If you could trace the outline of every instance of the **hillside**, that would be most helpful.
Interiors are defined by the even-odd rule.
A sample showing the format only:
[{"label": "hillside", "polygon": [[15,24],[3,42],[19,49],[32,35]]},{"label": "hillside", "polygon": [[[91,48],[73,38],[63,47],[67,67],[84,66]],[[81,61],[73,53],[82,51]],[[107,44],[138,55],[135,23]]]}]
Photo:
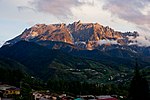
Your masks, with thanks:
[{"label": "hillside", "polygon": [[[15,60],[19,62],[25,66],[31,75],[33,75],[36,77],[38,77],[44,80],[47,80],[53,78],[68,80],[76,80],[92,82],[106,82],[117,81],[122,74],[125,75],[130,72],[127,67],[120,66],[119,69],[120,67],[119,71],[118,69],[111,66],[110,65],[102,64],[104,62],[93,60],[87,59],[79,57],[75,57],[61,51],[57,50],[51,50],[47,48],[34,43],[23,41],[21,41],[11,46],[3,46],[0,50],[0,55],[3,57]],[[115,78],[117,80],[112,80]]]}]

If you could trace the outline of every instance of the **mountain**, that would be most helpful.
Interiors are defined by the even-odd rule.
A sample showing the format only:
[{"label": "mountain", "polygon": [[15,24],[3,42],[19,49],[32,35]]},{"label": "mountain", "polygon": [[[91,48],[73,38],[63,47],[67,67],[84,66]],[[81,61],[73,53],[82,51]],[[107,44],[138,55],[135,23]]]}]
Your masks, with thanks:
[{"label": "mountain", "polygon": [[[143,37],[137,32],[120,32],[108,27],[108,26],[105,27],[97,23],[83,23],[80,21],[76,22],[74,22],[71,24],[65,25],[67,24],[61,23],[63,24],[52,24],[48,25],[42,24],[37,24],[28,29],[25,29],[23,33],[20,35],[6,42],[4,45],[11,45],[18,42],[19,41],[23,40],[37,43],[43,46],[45,46],[52,49],[61,49],[61,50],[69,52],[75,49],[78,50],[92,50],[97,49],[101,51],[108,51],[113,50],[117,48],[117,50],[123,51],[123,50],[138,54],[138,55],[150,56],[150,41],[149,41],[148,37]],[[143,41],[145,41],[149,44],[144,44]],[[129,55],[131,54],[126,54]]]},{"label": "mountain", "polygon": [[103,64],[103,62],[90,59],[80,58],[82,57],[76,57],[71,55],[67,53],[65,53],[59,50],[52,50],[45,47],[32,42],[23,41],[19,41],[21,42],[18,42],[13,45],[7,45],[3,46],[0,50],[0,57],[3,58],[11,59],[19,63],[24,66],[25,66],[26,70],[25,71],[31,75],[38,77],[41,79],[46,80],[55,78],[59,79],[68,80],[77,80],[91,82],[110,82],[115,81],[113,82],[118,82],[119,78],[122,74],[126,76],[127,74],[128,73],[132,71],[133,70],[129,70],[130,68],[122,66],[120,66],[117,68],[114,67],[109,65]]},{"label": "mountain", "polygon": [[52,24],[48,25],[42,24],[36,24],[36,25],[28,29],[24,29],[26,30],[20,35],[15,38],[9,42],[6,43],[10,43],[12,44],[17,42],[21,40],[32,41],[46,40],[55,41],[60,41],[72,44],[73,42],[71,35],[65,24]]},{"label": "mountain", "polygon": [[[90,50],[82,51],[75,51],[74,54],[62,52],[61,50],[51,49],[49,49],[43,46],[37,44],[33,42],[21,41],[20,41],[12,45],[6,45],[1,48],[0,49],[0,57],[4,59],[9,59],[21,64],[25,70],[28,73],[32,76],[37,77],[41,79],[46,81],[50,79],[54,79],[69,80],[69,81],[74,80],[92,82],[99,82],[106,83],[115,82],[126,81],[131,73],[135,63],[134,59],[123,58],[115,57],[115,58],[108,53],[102,53],[102,51],[95,50],[89,51]],[[147,69],[150,64],[141,60],[139,64],[142,65],[142,69]],[[21,68],[23,68],[21,66],[15,65],[17,66]]]},{"label": "mountain", "polygon": [[115,31],[107,26],[105,27],[97,23],[81,23],[81,21],[80,21],[67,25],[63,23],[61,24],[52,24],[48,25],[42,24],[37,24],[32,27],[28,29],[25,29],[23,33],[15,38],[9,41],[6,42],[11,44],[15,43],[21,40],[32,41],[36,42],[37,41],[43,41],[47,40],[52,41],[58,41],[76,45],[78,47],[80,47],[79,44],[85,44],[84,50],[85,49],[94,49],[94,47],[96,47],[102,44],[111,45],[111,44],[128,45],[136,44],[136,42],[139,42],[135,39],[139,37],[139,33],[137,32],[127,32],[123,33],[121,32]]},{"label": "mountain", "polygon": [[[128,75],[132,70],[135,66],[135,59],[137,58],[141,69],[149,68],[150,64],[150,48],[149,44],[145,45],[141,44],[143,40],[140,41],[141,37],[138,32],[119,32],[107,26],[105,27],[97,23],[83,23],[80,21],[67,25],[65,24],[52,24],[48,25],[42,24],[37,24],[26,30],[20,35],[6,42],[0,50],[0,56],[6,58],[14,60],[22,64],[28,69],[29,73],[38,77],[45,80],[52,78],[63,78],[69,80],[76,80],[99,81],[103,81],[108,82],[108,80],[111,76],[115,79],[120,79],[121,74]],[[150,40],[144,36],[145,42]]]},{"label": "mountain", "polygon": [[[43,64],[47,64],[47,62],[49,62],[54,58],[52,57],[58,53],[56,52],[57,53],[49,51],[48,49],[40,46],[34,43],[24,42],[26,41],[21,41],[11,46],[4,46],[0,49],[0,53],[1,57],[6,58],[14,59],[14,60],[18,61],[22,64],[28,67],[28,69],[33,69],[29,71],[35,72],[34,71],[36,70],[37,72],[40,71],[43,65]],[[36,66],[40,66],[41,67],[36,67]],[[47,56],[48,55],[50,56]]]}]

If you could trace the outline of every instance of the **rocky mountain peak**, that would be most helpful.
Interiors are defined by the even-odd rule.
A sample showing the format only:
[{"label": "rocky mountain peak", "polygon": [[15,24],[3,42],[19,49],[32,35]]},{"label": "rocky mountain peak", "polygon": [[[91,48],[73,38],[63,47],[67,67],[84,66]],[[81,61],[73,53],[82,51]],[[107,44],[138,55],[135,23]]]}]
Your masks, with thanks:
[{"label": "rocky mountain peak", "polygon": [[119,32],[107,26],[104,26],[97,23],[82,23],[80,19],[79,21],[75,22],[74,22],[71,24],[66,25],[65,23],[57,24],[48,24],[50,25],[42,24],[37,24],[28,29],[24,29],[26,30],[20,35],[13,39],[9,41],[8,42],[12,44],[17,42],[18,41],[22,40],[38,42],[39,41],[54,41],[63,42],[75,45],[78,48],[87,49],[91,50],[96,48],[102,45],[110,46],[114,44],[121,45],[127,45],[136,43],[136,38],[140,37],[139,36],[138,32]]}]

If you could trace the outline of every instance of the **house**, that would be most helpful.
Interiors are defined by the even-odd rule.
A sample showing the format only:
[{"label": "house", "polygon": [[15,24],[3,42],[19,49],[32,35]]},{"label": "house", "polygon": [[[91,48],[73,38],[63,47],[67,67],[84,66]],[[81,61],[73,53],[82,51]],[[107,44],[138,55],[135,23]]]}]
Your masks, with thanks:
[{"label": "house", "polygon": [[80,97],[79,95],[77,99],[76,97],[76,100],[96,100],[95,97],[96,96],[90,95],[80,95]]},{"label": "house", "polygon": [[103,95],[99,96],[96,96],[96,99],[99,100],[118,100],[118,99],[113,97],[109,95]]},{"label": "house", "polygon": [[13,95],[20,95],[20,88],[17,88],[17,87],[5,84],[1,85],[0,86],[0,96],[3,97],[7,97]]},{"label": "house", "polygon": [[7,95],[20,95],[20,89],[18,88],[9,88],[5,90],[4,94]]},{"label": "house", "polygon": [[33,97],[33,100],[47,100],[52,99],[52,97],[49,92],[46,92],[36,91],[32,93]]}]

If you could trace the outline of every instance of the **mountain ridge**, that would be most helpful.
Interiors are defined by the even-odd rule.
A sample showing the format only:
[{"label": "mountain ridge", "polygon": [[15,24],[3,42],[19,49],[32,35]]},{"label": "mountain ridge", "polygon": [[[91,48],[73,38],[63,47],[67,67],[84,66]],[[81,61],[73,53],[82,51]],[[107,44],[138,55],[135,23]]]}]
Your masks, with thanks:
[{"label": "mountain ridge", "polygon": [[[132,45],[137,45],[139,41],[135,40],[140,36],[138,32],[134,31],[135,32],[120,32],[108,27],[108,26],[105,27],[97,23],[83,23],[79,20],[78,22],[74,22],[71,24],[69,24],[67,25],[63,23],[59,24],[48,24],[50,25],[42,24],[37,24],[28,29],[25,29],[23,33],[22,31],[22,34],[16,37],[11,40],[8,41],[4,44],[13,44],[21,40],[32,41],[36,42],[41,41],[47,41],[45,40],[53,41],[57,41],[71,44],[75,45],[76,48],[83,49],[91,50],[95,49],[103,44],[104,44],[107,46],[115,44],[122,45],[122,46],[127,45],[127,46]],[[145,38],[146,40],[146,37]],[[148,42],[148,39],[147,40]]]},{"label": "mountain ridge", "polygon": [[[50,25],[42,24],[37,24],[28,29],[27,29],[18,36],[6,42],[4,45],[12,45],[22,40],[30,42],[33,42],[43,46],[49,49],[57,49],[70,54],[73,55],[77,53],[85,54],[81,51],[91,50],[97,50],[102,52],[103,53],[107,52],[106,53],[114,57],[129,58],[136,58],[140,57],[143,59],[149,59],[150,55],[150,46],[144,46],[146,45],[141,46],[139,43],[138,39],[142,37],[140,35],[137,31],[131,32],[120,32],[108,27],[109,26],[104,27],[104,26],[97,23],[83,23],[79,20],[78,22],[74,22],[70,24],[67,25],[63,23],[59,24],[48,24]],[[148,41],[148,39],[144,38]],[[82,52],[77,52],[79,51],[80,51]],[[150,45],[150,41],[149,44]]]}]

